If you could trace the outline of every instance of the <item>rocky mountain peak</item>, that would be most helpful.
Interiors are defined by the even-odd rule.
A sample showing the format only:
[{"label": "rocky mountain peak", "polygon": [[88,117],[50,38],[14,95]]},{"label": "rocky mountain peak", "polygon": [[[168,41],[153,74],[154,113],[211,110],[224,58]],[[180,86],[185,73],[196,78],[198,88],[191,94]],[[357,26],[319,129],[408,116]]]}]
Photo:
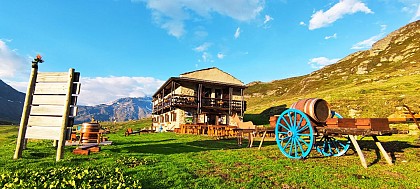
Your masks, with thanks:
[{"label": "rocky mountain peak", "polygon": [[398,44],[402,43],[403,42],[409,38],[419,34],[420,32],[420,19],[416,21],[411,23],[389,34],[384,38],[380,40],[379,40],[372,45],[372,51],[381,51],[386,49],[390,47],[391,43]]}]

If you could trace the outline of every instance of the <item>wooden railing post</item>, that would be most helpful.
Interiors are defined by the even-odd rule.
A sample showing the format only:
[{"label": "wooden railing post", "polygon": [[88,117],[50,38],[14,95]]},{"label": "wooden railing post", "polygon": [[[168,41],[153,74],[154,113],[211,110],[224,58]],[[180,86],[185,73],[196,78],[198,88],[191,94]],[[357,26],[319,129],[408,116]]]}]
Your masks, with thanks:
[{"label": "wooden railing post", "polygon": [[34,90],[37,76],[38,72],[38,62],[43,62],[42,59],[37,56],[37,57],[32,63],[32,67],[29,81],[24,104],[21,118],[19,131],[18,135],[16,148],[15,153],[13,157],[13,159],[17,159],[21,157],[24,146],[26,147],[25,142],[25,137],[29,115],[29,114],[31,107],[33,96],[32,97]]},{"label": "wooden railing post", "polygon": [[61,128],[60,135],[58,143],[57,150],[56,161],[58,161],[63,158],[64,154],[65,139],[65,135],[68,121],[69,117],[70,107],[71,99],[73,88],[74,73],[74,69],[72,68],[69,69],[68,82],[68,90],[66,96],[66,101],[64,107],[64,115]]}]

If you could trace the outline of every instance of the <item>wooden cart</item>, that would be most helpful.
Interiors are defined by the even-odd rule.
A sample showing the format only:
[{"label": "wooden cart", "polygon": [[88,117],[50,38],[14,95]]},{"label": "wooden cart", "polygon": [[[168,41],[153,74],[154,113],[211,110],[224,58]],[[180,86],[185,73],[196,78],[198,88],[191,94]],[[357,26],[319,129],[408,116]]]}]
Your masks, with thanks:
[{"label": "wooden cart", "polygon": [[[306,109],[302,110],[291,108],[282,113],[278,118],[276,123],[275,130],[276,141],[280,150],[286,157],[294,159],[301,159],[307,157],[313,148],[324,156],[340,156],[345,154],[352,143],[360,158],[362,166],[367,168],[366,161],[356,139],[356,136],[368,137],[372,137],[383,156],[386,160],[388,164],[393,164],[389,156],[381,144],[377,137],[380,136],[387,136],[398,133],[398,130],[390,129],[387,118],[344,118],[337,113],[328,109],[328,118],[323,121],[315,121],[308,111],[304,112]],[[313,112],[317,111],[310,110]]]}]

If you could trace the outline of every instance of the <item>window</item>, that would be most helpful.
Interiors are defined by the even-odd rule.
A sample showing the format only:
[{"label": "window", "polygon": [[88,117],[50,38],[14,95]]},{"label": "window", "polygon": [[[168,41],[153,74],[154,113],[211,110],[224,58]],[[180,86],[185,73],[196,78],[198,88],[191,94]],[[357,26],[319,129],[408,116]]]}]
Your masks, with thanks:
[{"label": "window", "polygon": [[172,112],[172,116],[171,114],[172,118],[171,122],[172,120],[172,122],[176,122],[176,113],[174,112]]},{"label": "window", "polygon": [[169,115],[167,114],[165,114],[165,122],[169,122]]}]

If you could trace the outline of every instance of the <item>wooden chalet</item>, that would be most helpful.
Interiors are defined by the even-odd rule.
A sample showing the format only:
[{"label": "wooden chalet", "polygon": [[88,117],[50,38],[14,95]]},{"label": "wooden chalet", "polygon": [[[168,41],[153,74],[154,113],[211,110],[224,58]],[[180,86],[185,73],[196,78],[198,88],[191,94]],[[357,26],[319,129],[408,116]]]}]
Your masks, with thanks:
[{"label": "wooden chalet", "polygon": [[153,118],[153,126],[156,130],[169,131],[179,130],[181,125],[217,125],[215,126],[223,125],[227,126],[232,125],[236,125],[231,116],[235,114],[242,116],[246,108],[246,104],[243,93],[246,87],[242,82],[231,75],[215,67],[198,70],[181,74],[179,77],[171,77],[163,84],[153,96],[152,102],[153,106],[152,114]]}]

